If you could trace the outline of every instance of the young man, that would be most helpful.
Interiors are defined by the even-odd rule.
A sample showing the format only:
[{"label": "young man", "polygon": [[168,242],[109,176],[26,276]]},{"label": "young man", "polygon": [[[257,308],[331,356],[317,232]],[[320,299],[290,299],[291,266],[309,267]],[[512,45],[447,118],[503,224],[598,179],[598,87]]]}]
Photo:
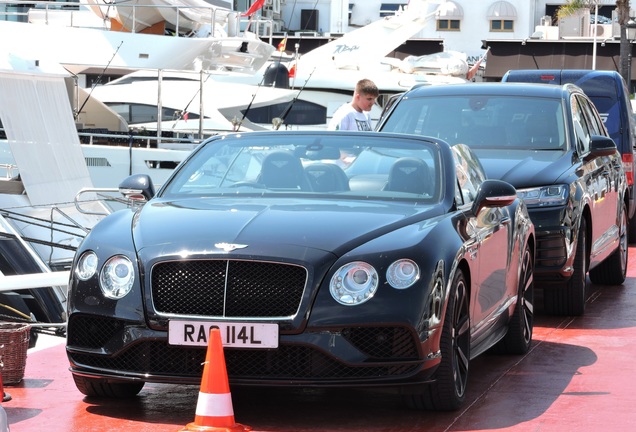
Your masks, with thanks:
[{"label": "young man", "polygon": [[371,120],[370,111],[375,103],[379,95],[379,91],[374,82],[368,79],[363,79],[357,82],[353,98],[351,102],[340,107],[334,114],[329,124],[328,130],[352,130],[369,131],[373,130]]}]

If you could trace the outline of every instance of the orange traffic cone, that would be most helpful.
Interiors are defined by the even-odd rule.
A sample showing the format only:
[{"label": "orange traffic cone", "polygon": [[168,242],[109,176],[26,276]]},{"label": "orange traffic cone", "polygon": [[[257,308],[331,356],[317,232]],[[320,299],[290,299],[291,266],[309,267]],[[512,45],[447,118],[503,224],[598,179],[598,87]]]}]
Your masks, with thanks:
[{"label": "orange traffic cone", "polygon": [[188,424],[179,432],[188,431],[202,431],[231,432],[252,431],[251,427],[235,423],[232,402],[220,332],[219,328],[211,328],[210,335],[204,366],[201,386],[198,398],[194,422]]}]

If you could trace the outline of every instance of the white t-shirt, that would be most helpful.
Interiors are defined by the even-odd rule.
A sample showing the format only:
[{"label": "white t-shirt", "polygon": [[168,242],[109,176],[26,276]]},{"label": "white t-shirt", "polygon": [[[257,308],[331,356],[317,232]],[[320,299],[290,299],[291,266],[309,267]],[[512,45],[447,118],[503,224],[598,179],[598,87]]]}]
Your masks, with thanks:
[{"label": "white t-shirt", "polygon": [[338,108],[334,114],[329,124],[328,129],[331,130],[342,130],[365,131],[373,131],[371,117],[369,112],[359,112],[349,103],[347,103]]}]

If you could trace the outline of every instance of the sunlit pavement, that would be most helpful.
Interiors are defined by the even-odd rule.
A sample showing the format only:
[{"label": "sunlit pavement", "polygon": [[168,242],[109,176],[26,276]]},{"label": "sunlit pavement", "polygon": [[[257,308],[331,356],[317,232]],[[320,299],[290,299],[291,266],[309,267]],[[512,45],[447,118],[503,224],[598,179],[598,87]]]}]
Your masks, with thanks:
[{"label": "sunlit pavement", "polygon": [[[535,322],[533,347],[525,357],[486,354],[471,363],[471,375],[466,403],[461,410],[449,413],[417,412],[403,407],[399,396],[367,390],[256,389],[231,388],[235,421],[258,431],[473,431],[633,431],[636,423],[636,367],[636,259],[632,257],[625,285],[618,287],[590,285],[585,317],[549,317],[538,311]],[[86,398],[76,389],[69,371],[63,339],[49,336],[39,340],[36,348],[29,351],[24,379],[19,385],[4,387],[13,399],[2,404],[8,416],[11,432],[56,431],[177,431],[193,421],[197,404],[198,386],[147,385],[136,399],[104,402]],[[630,248],[630,256],[636,257],[636,248]]]}]

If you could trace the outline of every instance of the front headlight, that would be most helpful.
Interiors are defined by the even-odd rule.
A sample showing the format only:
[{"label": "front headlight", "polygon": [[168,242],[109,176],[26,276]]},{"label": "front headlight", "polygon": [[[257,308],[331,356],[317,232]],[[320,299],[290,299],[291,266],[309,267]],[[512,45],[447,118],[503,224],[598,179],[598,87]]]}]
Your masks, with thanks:
[{"label": "front headlight", "polygon": [[112,257],[106,261],[101,271],[100,278],[100,287],[104,295],[108,298],[117,300],[123,297],[131,291],[134,281],[134,268],[132,263],[127,257],[120,255]]},{"label": "front headlight", "polygon": [[95,275],[97,271],[98,261],[97,255],[92,251],[87,251],[81,255],[77,262],[75,273],[80,280],[85,281],[89,279]]},{"label": "front headlight", "polygon": [[525,189],[518,189],[517,192],[518,197],[523,200],[527,207],[543,207],[564,205],[567,203],[568,195],[568,185],[552,185],[537,188]]},{"label": "front headlight", "polygon": [[420,277],[420,271],[418,266],[414,261],[407,259],[401,259],[392,263],[387,270],[387,280],[392,287],[398,289],[406,289],[413,285]]},{"label": "front headlight", "polygon": [[330,292],[333,298],[339,303],[346,305],[358,305],[363,303],[373,297],[378,287],[378,274],[374,267],[364,262],[353,262],[340,267],[333,276],[330,283]]}]

